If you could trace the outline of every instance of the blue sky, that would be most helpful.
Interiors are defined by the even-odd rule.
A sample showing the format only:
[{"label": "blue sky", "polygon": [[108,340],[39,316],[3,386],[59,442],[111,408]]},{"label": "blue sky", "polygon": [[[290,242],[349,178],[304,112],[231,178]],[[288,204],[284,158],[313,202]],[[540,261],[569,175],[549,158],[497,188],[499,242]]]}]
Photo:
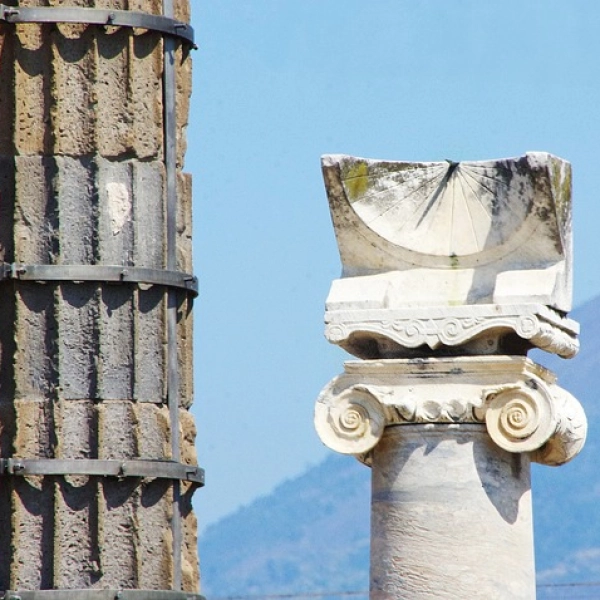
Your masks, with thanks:
[{"label": "blue sky", "polygon": [[397,160],[479,160],[519,155],[531,150],[549,151],[573,162],[574,173],[575,305],[600,293],[596,227],[600,216],[596,174],[600,149],[600,6],[595,0],[446,0],[191,0],[199,50],[194,53],[194,89],[188,133],[186,168],[194,177],[195,269],[200,281],[200,295],[195,306],[195,415],[197,419],[199,462],[207,470],[207,487],[196,493],[196,508],[201,528],[323,459],[328,451],[319,443],[312,425],[313,404],[322,386],[341,371],[348,355],[328,344],[323,337],[324,302],[331,280],[339,276],[340,264],[320,172],[319,156],[328,152]]}]

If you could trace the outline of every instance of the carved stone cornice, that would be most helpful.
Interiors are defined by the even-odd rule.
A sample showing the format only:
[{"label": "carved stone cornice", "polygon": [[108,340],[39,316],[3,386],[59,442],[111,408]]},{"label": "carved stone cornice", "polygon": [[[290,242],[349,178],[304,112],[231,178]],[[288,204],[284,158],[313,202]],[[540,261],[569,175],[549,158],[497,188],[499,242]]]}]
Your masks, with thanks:
[{"label": "carved stone cornice", "polygon": [[378,340],[380,347],[377,351],[384,356],[386,351],[400,353],[404,349],[414,349],[425,345],[434,350],[442,346],[461,346],[479,341],[478,353],[485,354],[494,351],[498,337],[512,332],[533,346],[569,359],[578,352],[579,342],[577,338],[580,326],[575,321],[568,319],[548,307],[537,304],[517,305],[480,305],[449,307],[434,307],[407,309],[381,309],[327,310],[325,317],[326,327],[325,334],[328,340],[360,358],[368,358],[369,346],[364,343],[365,339]]},{"label": "carved stone cornice", "polygon": [[431,359],[346,362],[345,373],[330,382],[318,398],[315,410],[315,425],[320,438],[327,446],[341,453],[354,455],[368,463],[369,453],[379,441],[386,426],[428,423],[484,424],[495,443],[506,451],[530,453],[532,460],[546,464],[557,465],[568,461],[580,451],[585,440],[587,425],[583,410],[577,400],[556,384],[556,378],[551,372],[523,357],[481,356]]}]

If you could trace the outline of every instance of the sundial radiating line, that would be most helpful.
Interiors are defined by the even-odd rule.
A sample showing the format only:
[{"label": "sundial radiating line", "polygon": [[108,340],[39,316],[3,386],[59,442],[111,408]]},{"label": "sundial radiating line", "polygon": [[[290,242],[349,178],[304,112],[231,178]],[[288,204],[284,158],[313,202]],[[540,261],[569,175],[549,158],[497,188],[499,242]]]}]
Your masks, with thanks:
[{"label": "sundial radiating line", "polygon": [[456,182],[456,177],[453,177],[457,170],[455,166],[448,176],[448,182],[451,183],[452,190],[451,199],[450,224],[450,232],[448,240],[448,253],[450,256],[453,252],[454,242],[453,238],[454,232],[455,208],[456,200],[455,186]]},{"label": "sundial radiating line", "polygon": [[[430,178],[424,181],[421,185],[402,197],[399,201],[395,202],[373,218],[366,222],[368,224],[372,224],[376,220],[382,217],[392,210],[398,207],[400,203],[430,184],[439,178],[439,174],[436,174]],[[417,205],[410,216],[419,210],[420,207],[428,200],[428,196],[425,196]],[[385,190],[381,190],[377,193],[383,193],[393,187],[391,186]],[[395,184],[400,186],[400,183]]]},{"label": "sundial radiating line", "polygon": [[[368,202],[378,196],[393,193],[394,188],[404,185],[407,181],[396,181],[392,177],[379,176],[369,178],[373,181],[377,182],[383,179],[392,182],[386,187],[364,195],[364,197],[352,203],[357,211],[368,211],[366,207],[370,205],[371,209],[376,208],[376,202]],[[403,196],[398,200],[365,222],[369,224],[386,214],[398,206],[400,202],[408,198],[432,182],[438,175],[434,174],[430,179],[422,181],[423,183]]]},{"label": "sundial radiating line", "polygon": [[[493,220],[493,215],[489,211],[485,204],[484,204],[475,190],[464,175],[462,178],[465,182],[465,183],[469,188],[472,194],[474,199],[479,203],[482,208],[491,220]],[[471,175],[467,173],[463,174],[474,179],[476,183],[478,183],[477,179],[476,179]]]},{"label": "sundial radiating line", "polygon": [[[376,190],[365,196],[367,198],[371,198],[389,191],[396,187],[406,184],[408,178],[403,181],[396,181],[393,176],[397,173],[390,173],[383,175],[366,175],[365,177],[375,184],[383,180],[384,181],[386,180],[392,182],[388,187],[380,190]],[[361,177],[349,177],[351,178],[341,180],[344,182],[355,179],[359,179]],[[431,178],[433,179],[438,176],[436,174]],[[416,169],[412,169],[412,171],[416,171]],[[411,174],[411,178],[415,178]],[[426,184],[427,180],[423,183]]]},{"label": "sundial radiating line", "polygon": [[[497,204],[507,204],[506,196],[500,195],[496,190],[493,190],[486,185],[483,181],[475,179],[473,176],[467,173],[467,176],[469,176],[476,181],[479,186],[487,191],[497,202]],[[494,211],[492,207],[492,216],[494,215]]]},{"label": "sundial radiating line", "polygon": [[[487,179],[489,179],[493,181],[498,185],[502,185],[508,189],[509,188],[509,184],[504,181],[500,178],[494,177],[491,176],[486,173],[477,173],[477,177],[483,177]],[[469,170],[473,168],[469,165],[465,165],[465,170]]]},{"label": "sundial radiating line", "polygon": [[[425,164],[425,163],[421,166],[412,166],[400,169],[383,171],[383,173],[372,173],[365,175],[355,175],[343,177],[343,181],[350,181],[356,179],[366,178],[373,179],[379,179],[385,176],[389,176],[399,174],[420,174],[424,170],[429,170],[443,167],[443,163],[435,163]],[[367,164],[366,162],[361,164]]]},{"label": "sundial radiating line", "polygon": [[[478,185],[486,190],[494,197],[498,199],[498,201],[501,201],[501,197],[497,195],[497,193],[488,187],[481,181],[477,179],[472,175],[468,173],[464,173],[473,179],[477,184]],[[480,199],[478,195],[477,197],[479,201],[482,205],[483,207],[483,203],[481,199]]]},{"label": "sundial radiating line", "polygon": [[[382,190],[377,190],[371,193],[370,196],[374,196],[398,186],[404,185],[411,179],[421,179],[423,169],[402,170],[382,173],[383,174],[370,174],[362,176],[342,177],[342,182],[345,183],[353,181],[357,179],[366,179],[370,181],[371,185],[375,185],[379,182],[383,181],[387,181],[391,182],[389,186]],[[439,166],[437,169],[434,167],[425,169],[429,171],[439,170]],[[399,181],[396,179],[402,179]]]},{"label": "sundial radiating line", "polygon": [[474,169],[481,169],[488,170],[493,169],[497,170],[502,169],[506,171],[510,171],[511,170],[500,162],[496,162],[491,164],[489,163],[485,163],[473,161],[463,163],[469,168]]},{"label": "sundial radiating line", "polygon": [[[384,176],[379,176],[377,177],[373,176],[371,181],[378,182],[383,180],[387,180],[393,183],[387,187],[383,189],[377,190],[371,193],[365,195],[365,199],[373,198],[374,197],[388,192],[394,188],[402,185],[406,183],[406,181],[399,182],[394,180],[391,176],[386,177]],[[435,174],[431,179],[424,181],[422,185],[417,188],[401,198],[403,199],[407,198],[437,177],[439,175]],[[358,200],[357,203],[361,203],[361,200]]]},{"label": "sundial radiating line", "polygon": [[[439,177],[437,174],[436,176],[423,182],[423,184],[418,187],[405,196],[402,197],[402,200],[405,200],[425,187],[429,188]],[[425,195],[422,200],[417,203],[405,222],[417,212],[429,198],[429,196]],[[397,202],[389,207],[381,213],[375,217],[378,219],[384,216],[389,212],[395,209],[399,208],[399,202]]]},{"label": "sundial radiating line", "polygon": [[[492,224],[493,219],[493,215],[489,211],[485,205],[481,200],[476,192],[467,178],[463,175],[461,178],[461,185],[463,184],[468,187],[468,192],[476,202],[475,206],[479,206],[480,211],[481,209]],[[468,203],[470,215],[471,213],[471,207],[470,209],[472,203]]]},{"label": "sundial radiating line", "polygon": [[425,209],[422,215],[417,224],[417,227],[420,226],[423,221],[441,194],[452,176],[455,170],[455,168],[451,162],[448,167],[448,168],[440,183],[434,193],[429,200],[428,204]]},{"label": "sundial radiating line", "polygon": [[[431,196],[424,196],[422,200],[416,205],[400,226],[398,230],[399,234],[401,232],[410,225],[413,225],[413,218],[417,212],[421,209],[423,205]],[[427,182],[429,187],[433,183],[433,179]],[[420,223],[420,219],[415,226],[416,229]]]},{"label": "sundial radiating line", "polygon": [[467,200],[467,191],[464,186],[467,185],[469,192],[473,193],[468,185],[464,176],[461,176],[459,179],[465,206],[468,213],[472,232],[476,247],[476,251],[480,251],[482,247],[479,242],[479,240],[475,226],[470,204]]}]

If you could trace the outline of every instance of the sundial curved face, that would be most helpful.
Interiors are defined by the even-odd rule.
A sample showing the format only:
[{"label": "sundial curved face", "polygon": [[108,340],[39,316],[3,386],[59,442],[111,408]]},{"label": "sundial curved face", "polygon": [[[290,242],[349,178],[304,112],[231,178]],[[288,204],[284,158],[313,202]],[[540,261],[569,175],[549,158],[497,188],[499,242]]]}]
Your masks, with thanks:
[{"label": "sundial curved face", "polygon": [[376,162],[346,157],[340,164],[341,182],[350,205],[362,222],[375,233],[395,245],[410,251],[431,256],[462,257],[476,255],[482,261],[487,253],[502,246],[521,243],[528,232],[524,226],[532,208],[534,193],[529,169],[519,161],[408,163]]}]

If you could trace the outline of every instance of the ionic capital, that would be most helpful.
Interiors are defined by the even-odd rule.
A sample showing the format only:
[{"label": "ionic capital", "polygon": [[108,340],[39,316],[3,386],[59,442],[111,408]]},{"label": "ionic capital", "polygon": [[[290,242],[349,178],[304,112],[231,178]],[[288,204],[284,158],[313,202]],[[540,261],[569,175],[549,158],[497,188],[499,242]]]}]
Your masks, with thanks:
[{"label": "ionic capital", "polygon": [[585,441],[587,422],[582,408],[575,398],[556,384],[554,374],[524,357],[459,357],[438,359],[365,361],[345,363],[345,373],[330,382],[320,394],[315,407],[315,426],[323,443],[337,452],[354,455],[368,463],[368,453],[376,446],[386,426],[420,424],[485,424],[492,440],[500,447],[510,452],[529,453],[532,460],[549,465],[563,464],[579,453]]}]

